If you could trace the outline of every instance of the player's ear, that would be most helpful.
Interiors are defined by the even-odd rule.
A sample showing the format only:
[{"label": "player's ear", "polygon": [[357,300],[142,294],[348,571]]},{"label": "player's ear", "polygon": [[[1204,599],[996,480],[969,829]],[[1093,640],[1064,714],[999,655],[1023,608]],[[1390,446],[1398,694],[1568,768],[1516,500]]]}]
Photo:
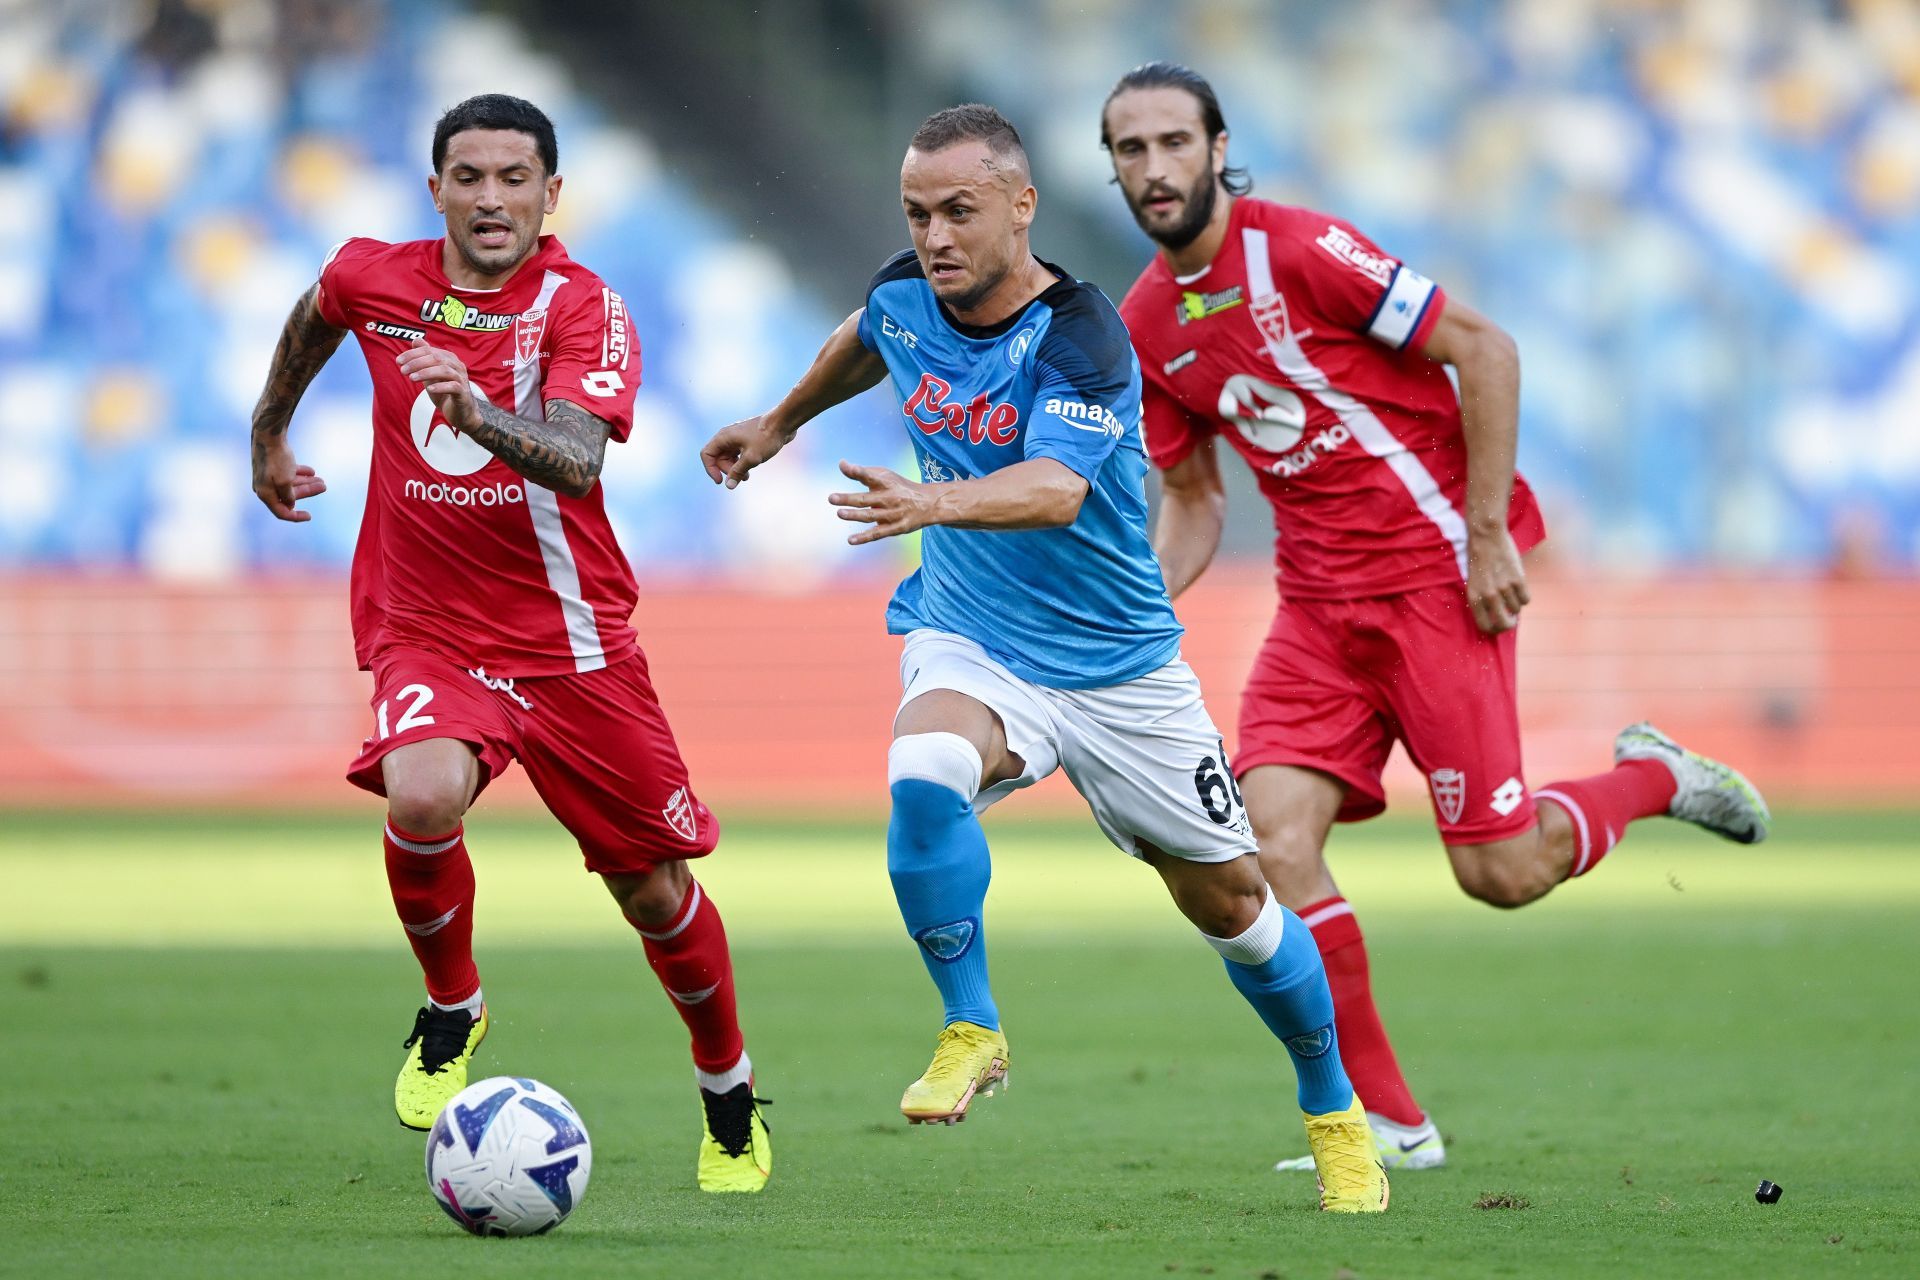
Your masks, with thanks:
[{"label": "player's ear", "polygon": [[441,199],[439,178],[437,174],[428,174],[427,183],[437,214],[445,212]]},{"label": "player's ear", "polygon": [[547,216],[555,213],[563,179],[560,175],[556,174],[546,179],[546,186],[544,212]]},{"label": "player's ear", "polygon": [[1212,148],[1213,171],[1217,179],[1223,175],[1227,167],[1227,155],[1229,134],[1223,129],[1213,140]]},{"label": "player's ear", "polygon": [[1038,196],[1036,188],[1030,183],[1015,195],[1013,202],[1013,222],[1016,230],[1026,230],[1034,221],[1037,211]]}]

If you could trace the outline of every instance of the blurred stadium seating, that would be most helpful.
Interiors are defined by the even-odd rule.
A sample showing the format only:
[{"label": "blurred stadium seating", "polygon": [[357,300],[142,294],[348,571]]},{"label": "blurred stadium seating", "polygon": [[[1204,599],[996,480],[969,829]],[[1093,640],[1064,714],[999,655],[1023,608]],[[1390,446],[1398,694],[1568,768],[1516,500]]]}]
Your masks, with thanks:
[{"label": "blurred stadium seating", "polygon": [[[242,442],[280,324],[332,245],[352,234],[398,240],[440,234],[424,185],[433,119],[480,86],[536,99],[556,119],[566,184],[553,231],[629,298],[648,377],[631,443],[611,452],[605,477],[616,527],[632,559],[670,573],[745,564],[799,576],[827,571],[837,525],[818,498],[834,459],[772,477],[755,504],[723,504],[687,462],[712,426],[759,410],[784,388],[836,318],[796,292],[781,258],[724,222],[671,173],[645,137],[604,121],[555,62],[530,51],[511,24],[448,3],[184,3],[0,7],[0,196],[21,230],[0,247],[0,421],[12,462],[0,476],[0,566],[135,570],[168,580],[222,581],[252,570],[346,566],[357,528],[369,449],[367,376],[356,354],[343,348],[304,401],[294,435],[298,450],[332,485],[311,526],[280,529],[252,497]],[[844,415],[831,443],[891,459],[905,446],[859,412]]]},{"label": "blurred stadium seating", "polygon": [[[314,386],[293,429],[298,451],[331,482],[310,526],[276,525],[248,490],[246,426],[282,316],[338,239],[437,235],[423,183],[433,117],[473,91],[522,92],[556,118],[566,185],[553,230],[629,299],[647,368],[635,434],[607,461],[608,508],[649,588],[639,621],[698,765],[727,765],[761,730],[779,735],[844,692],[845,722],[884,724],[891,677],[874,594],[912,548],[847,549],[822,499],[839,456],[903,463],[906,446],[875,399],[847,406],[741,500],[726,501],[697,474],[692,454],[713,425],[763,408],[796,374],[864,278],[816,289],[818,257],[876,263],[895,243],[842,245],[838,227],[744,222],[714,174],[674,151],[681,142],[587,85],[645,77],[660,51],[616,43],[585,67],[529,42],[538,6],[387,0],[0,1],[0,355],[0,802],[100,794],[186,798],[329,785],[361,730],[363,686],[346,659],[340,580],[357,528],[369,446],[366,372],[344,352]],[[1526,643],[1532,763],[1551,768],[1640,710],[1697,715],[1716,744],[1805,796],[1910,795],[1920,738],[1872,736],[1891,717],[1920,724],[1920,683],[1903,656],[1920,646],[1920,279],[1920,8],[1906,0],[1454,0],[1312,3],[808,0],[798,14],[864,18],[891,65],[872,69],[899,132],[956,95],[994,100],[1029,134],[1057,240],[1038,246],[1119,293],[1145,255],[1095,143],[1100,102],[1120,70],[1155,56],[1189,60],[1216,80],[1241,161],[1267,196],[1335,209],[1514,332],[1525,362],[1522,464],[1543,494],[1553,537],[1537,569],[1549,589]],[[1182,608],[1197,625],[1223,722],[1266,594],[1264,511],[1238,504],[1235,545],[1253,556]],[[777,752],[792,764],[748,799],[874,797],[871,751],[789,736]],[[705,137],[724,130],[741,84],[715,82]],[[827,113],[806,122],[821,148],[840,136]],[[248,619],[255,600],[311,625]],[[304,690],[270,717],[257,713],[291,682]],[[890,202],[884,183],[840,198]]]}]

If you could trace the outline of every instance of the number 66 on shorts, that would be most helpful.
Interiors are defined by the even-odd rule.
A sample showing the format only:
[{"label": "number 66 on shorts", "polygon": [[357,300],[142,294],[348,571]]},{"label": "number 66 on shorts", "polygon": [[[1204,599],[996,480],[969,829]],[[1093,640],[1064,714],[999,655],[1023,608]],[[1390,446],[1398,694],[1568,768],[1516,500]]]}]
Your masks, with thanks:
[{"label": "number 66 on shorts", "polygon": [[1189,666],[1178,658],[1136,679],[1100,689],[1061,689],[1031,683],[1014,674],[970,638],[922,628],[908,634],[901,658],[902,703],[931,689],[950,689],[989,706],[1003,722],[1009,749],[1027,762],[1022,776],[983,790],[973,801],[976,812],[1062,768],[1088,804],[1102,830],[1118,848],[1138,858],[1142,840],[1171,855],[1199,862],[1227,861],[1257,849],[1218,730],[1205,708],[1199,682]]}]

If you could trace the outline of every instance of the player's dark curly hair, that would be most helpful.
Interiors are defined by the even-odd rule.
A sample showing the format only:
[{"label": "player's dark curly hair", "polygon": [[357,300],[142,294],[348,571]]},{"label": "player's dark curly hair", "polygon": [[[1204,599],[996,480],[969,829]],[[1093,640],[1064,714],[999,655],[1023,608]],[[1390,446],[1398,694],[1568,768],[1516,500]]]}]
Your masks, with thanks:
[{"label": "player's dark curly hair", "polygon": [[432,142],[432,163],[435,174],[441,171],[449,141],[455,134],[469,130],[504,130],[522,132],[532,137],[547,177],[557,173],[557,143],[552,122],[538,107],[523,99],[506,94],[483,94],[469,98],[446,111],[437,121]]},{"label": "player's dark curly hair", "polygon": [[[1186,66],[1163,60],[1140,65],[1125,73],[1114,86],[1103,104],[1101,115],[1101,146],[1110,151],[1111,141],[1107,124],[1107,108],[1122,93],[1137,89],[1172,88],[1183,90],[1195,98],[1200,110],[1209,145],[1227,129],[1217,95],[1207,79]],[[1221,184],[1230,195],[1243,196],[1253,191],[1253,181],[1245,168],[1228,165],[1221,174]]]},{"label": "player's dark curly hair", "polygon": [[982,103],[966,103],[943,109],[929,116],[915,131],[910,141],[911,149],[928,153],[940,151],[964,141],[983,141],[997,157],[1017,153],[1024,161],[1026,152],[1018,131],[997,109]]}]

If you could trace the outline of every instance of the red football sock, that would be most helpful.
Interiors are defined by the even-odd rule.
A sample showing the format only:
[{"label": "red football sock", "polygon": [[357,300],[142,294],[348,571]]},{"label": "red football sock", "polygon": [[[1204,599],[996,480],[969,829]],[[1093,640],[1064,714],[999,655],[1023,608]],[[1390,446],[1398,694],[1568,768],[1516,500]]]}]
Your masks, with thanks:
[{"label": "red football sock", "polygon": [[389,819],[384,838],[386,870],[395,907],[423,971],[430,999],[444,1007],[458,1005],[478,994],[480,982],[472,952],[472,914],[476,887],[472,864],[464,844],[462,826],[447,835],[422,837],[400,830]]},{"label": "red football sock", "polygon": [[741,1063],[744,1054],[743,1039],[737,1020],[734,979],[724,926],[719,913],[697,881],[690,881],[686,896],[671,920],[656,929],[635,928],[642,938],[649,962],[691,1034],[693,1059],[698,1071],[714,1075],[728,1073]]},{"label": "red football sock", "polygon": [[1616,844],[1632,820],[1666,814],[1677,787],[1672,772],[1657,760],[1626,760],[1605,774],[1577,780],[1552,783],[1534,792],[1535,801],[1550,801],[1564,810],[1572,820],[1574,849],[1567,879],[1583,875],[1594,868]]},{"label": "red football sock", "polygon": [[1324,964],[1334,1004],[1336,1029],[1342,1062],[1365,1109],[1407,1126],[1417,1126],[1426,1118],[1403,1077],[1373,1001],[1364,937],[1351,907],[1343,897],[1335,896],[1307,905],[1297,913],[1312,931]]}]

